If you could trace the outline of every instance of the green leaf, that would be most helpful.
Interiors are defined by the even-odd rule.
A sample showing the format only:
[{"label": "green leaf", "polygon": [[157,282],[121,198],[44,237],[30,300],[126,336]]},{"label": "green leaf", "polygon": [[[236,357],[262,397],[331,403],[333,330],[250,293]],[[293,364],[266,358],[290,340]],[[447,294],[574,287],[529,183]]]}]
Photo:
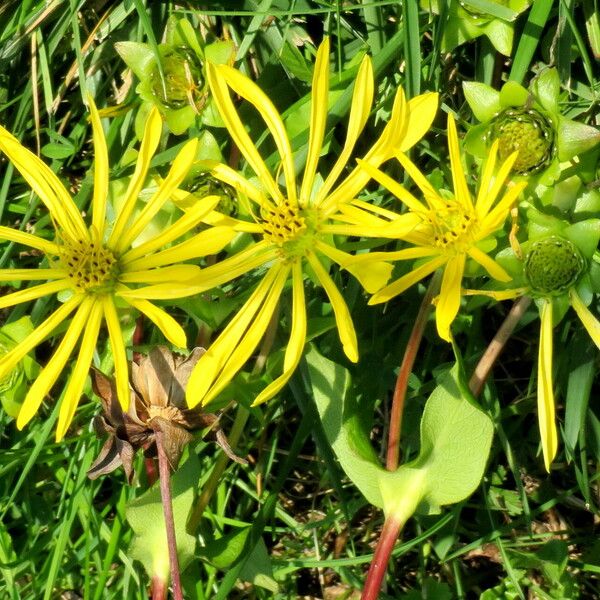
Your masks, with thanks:
[{"label": "green leaf", "polygon": [[233,60],[235,53],[235,46],[232,41],[224,40],[219,40],[205,47],[204,52],[206,60],[214,64],[230,64]]},{"label": "green leaf", "polygon": [[491,120],[500,110],[500,93],[489,85],[478,82],[463,82],[463,89],[465,98],[477,120],[484,123]]},{"label": "green leaf", "polygon": [[464,4],[467,7],[491,16],[497,19],[501,19],[505,21],[512,21],[516,19],[518,15],[518,13],[510,8],[499,3],[488,0],[463,0]]},{"label": "green leaf", "polygon": [[470,495],[478,485],[484,472],[493,435],[493,426],[489,417],[474,404],[474,400],[461,394],[457,379],[457,369],[455,366],[435,389],[427,401],[421,423],[421,447],[418,457],[412,462],[402,466],[394,473],[385,473],[381,480],[385,514],[397,513],[401,520],[406,518],[406,510],[414,503],[418,511],[428,514],[438,512],[441,506],[458,502]]},{"label": "green leaf", "polygon": [[[158,481],[153,487],[128,505],[126,512],[126,518],[135,534],[130,549],[130,556],[141,562],[149,575],[158,577],[164,581],[168,581],[170,569],[165,524]],[[186,532],[186,521],[194,500],[196,486],[201,474],[200,462],[194,454],[190,454],[189,458],[181,468],[171,476],[171,488],[177,547],[180,568],[182,572],[194,557],[195,537]]]},{"label": "green leaf", "polygon": [[512,50],[514,34],[514,24],[495,19],[482,26],[482,29],[496,50],[501,54],[505,56],[510,56]]},{"label": "green leaf", "polygon": [[250,553],[239,575],[240,580],[246,581],[275,593],[279,592],[279,587],[273,576],[273,572],[272,563],[264,540],[260,539]]},{"label": "green leaf", "polygon": [[557,114],[559,109],[558,104],[558,99],[560,91],[560,82],[557,69],[550,68],[543,71],[532,83],[532,88],[536,98],[543,108],[553,114]]},{"label": "green leaf", "polygon": [[521,106],[527,103],[529,96],[529,91],[519,84],[513,81],[509,81],[502,86],[500,93],[500,103],[502,108]]},{"label": "green leaf", "polygon": [[69,157],[75,154],[75,146],[71,144],[64,144],[51,142],[45,145],[41,148],[41,154],[49,158],[61,160]]},{"label": "green leaf", "polygon": [[291,72],[294,76],[302,81],[309,82],[312,80],[312,69],[296,46],[286,41],[283,46],[281,52],[280,59],[285,68]]},{"label": "green leaf", "polygon": [[115,48],[118,53],[126,64],[131,68],[140,81],[150,76],[150,67],[155,63],[155,58],[154,54],[148,45],[136,42],[125,41],[115,43]]},{"label": "green leaf", "polygon": [[600,131],[594,127],[568,119],[559,115],[558,120],[557,134],[558,156],[559,160],[564,161],[568,161],[577,155],[589,150],[600,143]]},{"label": "green leaf", "polygon": [[384,506],[378,482],[378,475],[385,472],[380,465],[377,457],[371,446],[366,433],[361,427],[355,415],[349,414],[347,396],[350,383],[350,375],[345,368],[323,357],[312,346],[306,357],[313,395],[327,439],[337,456],[342,468],[369,502],[380,509]]}]

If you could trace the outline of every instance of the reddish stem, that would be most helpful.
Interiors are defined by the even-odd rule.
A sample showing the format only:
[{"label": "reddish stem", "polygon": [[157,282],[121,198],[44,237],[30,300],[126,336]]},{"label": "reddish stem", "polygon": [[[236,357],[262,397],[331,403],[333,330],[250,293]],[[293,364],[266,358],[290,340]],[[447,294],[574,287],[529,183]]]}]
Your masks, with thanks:
[{"label": "reddish stem", "polygon": [[376,600],[379,594],[382,582],[387,570],[387,567],[393,548],[402,528],[403,524],[392,515],[386,518],[374,555],[368,571],[363,591],[361,596],[361,600]]},{"label": "reddish stem", "polygon": [[167,593],[168,589],[166,581],[158,577],[153,577],[151,583],[151,600],[167,600]]},{"label": "reddish stem", "polygon": [[405,400],[409,377],[417,355],[428,318],[432,308],[432,301],[437,292],[439,284],[439,275],[437,272],[433,277],[422,301],[409,338],[399,370],[393,396],[390,418],[386,462],[386,470],[394,471],[398,468],[400,457],[400,438]]},{"label": "reddish stem", "polygon": [[170,482],[170,469],[169,462],[164,449],[163,438],[163,432],[157,429],[155,436],[158,457],[160,480],[160,487],[166,531],[170,565],[170,569],[173,593],[174,600],[183,600],[177,551]]}]

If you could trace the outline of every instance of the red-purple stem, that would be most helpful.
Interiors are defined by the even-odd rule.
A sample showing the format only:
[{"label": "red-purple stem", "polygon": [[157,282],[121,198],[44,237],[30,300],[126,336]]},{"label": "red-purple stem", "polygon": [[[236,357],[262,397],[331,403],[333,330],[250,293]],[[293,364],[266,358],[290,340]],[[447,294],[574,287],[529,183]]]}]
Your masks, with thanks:
[{"label": "red-purple stem", "polygon": [[183,600],[177,551],[170,482],[170,465],[164,449],[163,440],[163,432],[157,429],[155,436],[158,457],[160,480],[160,487],[166,531],[170,565],[170,569],[173,593],[174,600]]}]

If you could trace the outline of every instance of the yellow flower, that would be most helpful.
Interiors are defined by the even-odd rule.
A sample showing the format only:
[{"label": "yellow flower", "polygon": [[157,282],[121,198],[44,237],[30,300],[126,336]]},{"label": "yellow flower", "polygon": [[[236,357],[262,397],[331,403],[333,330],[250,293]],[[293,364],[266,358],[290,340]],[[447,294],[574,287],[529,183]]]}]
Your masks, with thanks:
[{"label": "yellow flower", "polygon": [[[208,197],[163,232],[134,246],[136,240],[184,178],[195,158],[197,140],[187,142],[176,157],[167,176],[134,219],[134,210],[160,139],[162,124],[158,113],[155,109],[148,118],[136,165],[120,209],[111,228],[106,221],[109,171],[107,146],[97,109],[89,98],[95,157],[91,226],[87,226],[69,193],[51,169],[7,131],[0,127],[0,147],[49,210],[56,233],[53,241],[7,227],[0,227],[0,239],[24,245],[44,253],[48,267],[31,269],[0,269],[0,281],[47,281],[3,296],[0,300],[1,309],[40,298],[57,295],[68,298],[23,341],[0,359],[0,379],[10,372],[24,357],[70,317],[70,322],[55,352],[30,388],[17,418],[17,427],[22,428],[30,421],[62,372],[80,340],[78,356],[65,389],[56,431],[57,442],[63,437],[72,419],[85,383],[103,319],[106,323],[113,356],[119,400],[125,411],[129,402],[128,369],[126,350],[117,310],[118,297],[133,284],[171,281],[175,291],[170,297],[176,298],[178,283],[198,275],[199,267],[173,264],[193,257],[211,254],[228,243],[232,236],[228,229],[216,228],[165,249],[201,221],[217,205],[218,197]],[[145,314],[176,347],[186,347],[186,335],[175,320],[146,299],[125,299],[128,304]]]},{"label": "yellow flower", "polygon": [[467,258],[471,258],[483,267],[492,278],[502,281],[510,281],[510,277],[502,267],[482,250],[480,245],[502,228],[511,207],[526,184],[522,183],[510,185],[500,200],[496,202],[516,157],[516,153],[510,156],[495,173],[498,143],[494,143],[482,174],[475,202],[467,185],[462,164],[454,119],[448,115],[448,139],[454,196],[449,198],[439,194],[406,155],[399,151],[395,156],[423,193],[425,203],[419,200],[398,183],[365,160],[359,162],[367,173],[400,199],[409,210],[401,216],[389,211],[378,211],[389,220],[381,229],[381,237],[400,238],[413,246],[399,251],[374,253],[364,258],[360,257],[354,260],[366,264],[371,260],[401,260],[426,259],[418,267],[375,293],[369,303],[375,304],[387,301],[443,266],[442,282],[436,309],[436,323],[439,336],[449,342],[451,338],[450,327],[459,310],[461,295],[461,284]]},{"label": "yellow flower", "polygon": [[[307,324],[304,284],[306,268],[316,278],[330,300],[344,351],[350,360],[358,361],[357,339],[349,309],[327,270],[330,260],[348,269],[372,293],[389,279],[391,265],[382,262],[366,267],[348,265],[353,257],[333,246],[332,235],[368,236],[372,215],[349,204],[370,178],[365,172],[357,167],[337,185],[368,119],[374,95],[374,85],[371,61],[367,57],[361,63],[354,87],[346,140],[335,163],[324,180],[317,176],[319,158],[323,148],[329,104],[329,41],[325,40],[318,50],[313,79],[308,149],[302,179],[297,183],[296,164],[303,158],[294,155],[283,120],[266,94],[248,78],[233,68],[222,65],[208,65],[208,77],[213,99],[231,136],[257,178],[248,179],[224,164],[212,164],[212,172],[215,177],[235,188],[249,216],[248,221],[212,214],[210,222],[255,235],[254,241],[241,252],[203,271],[204,281],[199,281],[198,291],[224,283],[259,268],[267,268],[264,276],[247,301],[199,361],[188,385],[187,399],[190,406],[211,401],[222,391],[253,353],[265,332],[287,283],[291,278],[292,296],[292,318],[290,339],[285,352],[283,372],[256,397],[256,405],[276,395],[289,379],[301,357],[305,343]],[[437,94],[426,94],[407,102],[399,89],[390,120],[381,136],[365,157],[376,165],[391,157],[396,150],[406,150],[422,137],[429,127],[437,108]],[[246,131],[230,96],[230,89],[257,108],[274,140],[281,162],[273,175]]]}]

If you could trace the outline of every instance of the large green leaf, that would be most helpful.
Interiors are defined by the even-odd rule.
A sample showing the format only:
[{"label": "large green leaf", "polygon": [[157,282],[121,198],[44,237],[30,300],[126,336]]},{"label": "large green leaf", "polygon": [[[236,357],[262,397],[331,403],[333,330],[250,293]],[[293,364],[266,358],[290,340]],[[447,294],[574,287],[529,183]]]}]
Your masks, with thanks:
[{"label": "large green leaf", "polygon": [[[150,576],[155,576],[164,581],[168,580],[170,571],[166,531],[160,492],[157,482],[153,487],[128,505],[126,512],[126,518],[135,534],[130,550],[130,556],[140,561]],[[199,459],[191,453],[186,463],[171,476],[171,488],[177,550],[180,569],[184,570],[194,556],[195,544],[195,537],[186,532],[186,522],[194,499],[195,489],[201,473]]]},{"label": "large green leaf", "polygon": [[478,408],[471,397],[467,398],[457,384],[457,368],[452,369],[435,389],[427,401],[421,423],[421,449],[416,459],[400,467],[394,472],[387,471],[381,467],[364,429],[359,422],[348,395],[350,380],[347,370],[325,358],[312,348],[307,355],[308,368],[313,393],[326,435],[344,470],[369,502],[404,522],[416,511],[428,514],[439,512],[441,506],[461,501],[473,492],[479,483],[483,474],[493,435],[493,425],[488,416]]}]

